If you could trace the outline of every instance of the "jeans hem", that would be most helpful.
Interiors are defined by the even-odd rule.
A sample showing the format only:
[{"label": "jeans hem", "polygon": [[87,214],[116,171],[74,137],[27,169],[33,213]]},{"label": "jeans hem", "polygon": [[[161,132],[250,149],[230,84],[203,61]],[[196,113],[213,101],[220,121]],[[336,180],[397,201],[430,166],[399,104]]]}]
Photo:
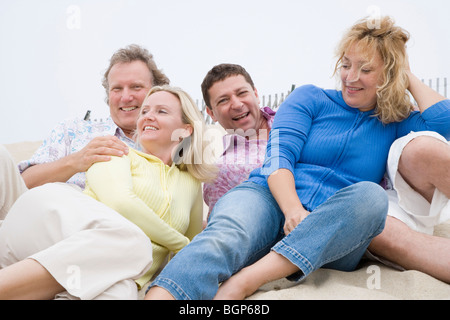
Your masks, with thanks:
[{"label": "jeans hem", "polygon": [[150,289],[151,288],[155,286],[158,286],[166,290],[177,300],[192,300],[177,283],[176,283],[170,279],[166,278],[157,278],[148,288],[146,292],[147,293]]},{"label": "jeans hem", "polygon": [[271,249],[275,252],[283,256],[300,269],[300,272],[297,272],[287,278],[291,281],[298,282],[302,280],[307,276],[314,270],[314,266],[310,263],[308,259],[307,259],[297,251],[283,242],[283,240],[280,241]]}]

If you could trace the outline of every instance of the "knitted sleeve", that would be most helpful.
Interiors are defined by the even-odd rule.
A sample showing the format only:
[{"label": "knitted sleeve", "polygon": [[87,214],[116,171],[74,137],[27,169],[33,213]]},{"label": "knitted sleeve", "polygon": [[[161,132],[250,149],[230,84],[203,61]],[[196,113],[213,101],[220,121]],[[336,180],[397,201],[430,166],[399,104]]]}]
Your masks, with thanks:
[{"label": "knitted sleeve", "polygon": [[266,152],[266,158],[260,172],[268,177],[275,171],[282,168],[287,169],[294,173],[294,165],[299,161],[303,147],[308,137],[309,132],[313,120],[316,101],[316,87],[310,85],[297,88],[283,103],[276,114],[272,128]]},{"label": "knitted sleeve", "polygon": [[93,165],[87,172],[87,178],[89,187],[96,196],[99,201],[110,207],[135,224],[142,229],[151,240],[175,252],[180,250],[189,243],[189,239],[185,236],[171,227],[156,214],[153,209],[143,202],[133,190],[132,178],[130,166],[130,160],[127,155],[122,157],[112,157],[112,160],[108,162],[100,162]]}]

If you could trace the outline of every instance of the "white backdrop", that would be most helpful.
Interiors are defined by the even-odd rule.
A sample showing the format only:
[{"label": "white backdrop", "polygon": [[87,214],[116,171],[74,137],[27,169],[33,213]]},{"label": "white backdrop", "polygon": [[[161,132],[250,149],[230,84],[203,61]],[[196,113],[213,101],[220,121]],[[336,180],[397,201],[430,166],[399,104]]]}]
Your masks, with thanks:
[{"label": "white backdrop", "polygon": [[171,79],[171,83],[186,90],[196,99],[201,99],[200,84],[207,71],[218,63],[228,62],[242,64],[252,76],[261,95],[285,92],[292,86],[312,83],[322,87],[335,88],[335,80],[331,77],[335,61],[334,49],[344,31],[356,21],[368,15],[390,15],[401,26],[410,32],[409,54],[412,69],[422,79],[450,77],[450,2],[443,0],[395,0],[375,1],[353,0],[226,0],[71,0],[0,0],[0,144],[43,139],[57,122],[68,117],[83,116],[89,108],[94,119],[108,116],[108,108],[104,101],[105,95],[101,80],[111,55],[118,49],[132,43],[140,44],[154,54],[157,63]]}]

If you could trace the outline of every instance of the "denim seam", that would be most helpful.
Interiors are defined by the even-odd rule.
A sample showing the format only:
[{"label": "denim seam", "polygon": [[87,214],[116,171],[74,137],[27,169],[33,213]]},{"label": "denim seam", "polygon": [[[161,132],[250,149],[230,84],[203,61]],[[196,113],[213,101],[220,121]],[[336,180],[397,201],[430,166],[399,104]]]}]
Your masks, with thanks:
[{"label": "denim seam", "polygon": [[[150,287],[157,286],[159,286],[167,290],[172,294],[172,290],[169,289],[171,289],[175,290],[178,295],[184,300],[192,300],[184,291],[181,287],[179,287],[177,283],[170,279],[166,278],[158,278],[152,283]],[[164,286],[165,283],[168,286]]]},{"label": "denim seam", "polygon": [[[285,243],[284,240],[282,240],[276,244],[272,249],[274,251],[280,254],[286,258],[294,264],[303,272],[304,276],[304,277],[310,273],[314,270],[314,266],[310,263],[310,261],[297,251],[290,246]],[[300,261],[292,261],[291,258],[293,258],[298,260]]]},{"label": "denim seam", "polygon": [[371,240],[383,230],[383,229],[382,225],[385,223],[381,223],[376,230],[372,235],[362,240],[357,244],[351,248],[347,250],[346,251],[326,260],[321,264],[324,265],[340,259],[357,249],[360,248],[363,243],[368,242],[370,243]]},{"label": "denim seam", "polygon": [[[241,184],[238,188],[243,188],[255,190],[256,189],[259,193],[268,203],[268,205],[274,206],[278,206],[278,205],[272,194],[268,188],[254,182],[246,181]],[[254,261],[254,257],[258,257],[261,252],[269,252],[271,249],[280,239],[279,234],[276,239],[274,239],[273,243],[262,247],[255,251],[249,255],[244,263],[245,267],[249,262]],[[278,214],[282,215],[281,211],[278,207]],[[236,273],[239,270],[235,270]],[[282,228],[282,225],[279,227]]]},{"label": "denim seam", "polygon": [[[262,253],[266,254],[266,253],[270,252],[271,248],[273,248],[274,243],[272,243],[268,245],[263,247],[249,255],[247,259],[245,260],[244,265],[245,266],[247,266],[249,263],[254,261],[255,259],[255,257],[259,257],[261,254]],[[237,269],[236,271],[238,271]]]},{"label": "denim seam", "polygon": [[368,241],[370,239],[365,239],[367,240],[362,240],[357,244],[351,248],[334,256],[331,258],[324,260],[325,261],[321,264],[324,265],[340,259],[344,257],[352,252],[358,248],[364,243]]}]

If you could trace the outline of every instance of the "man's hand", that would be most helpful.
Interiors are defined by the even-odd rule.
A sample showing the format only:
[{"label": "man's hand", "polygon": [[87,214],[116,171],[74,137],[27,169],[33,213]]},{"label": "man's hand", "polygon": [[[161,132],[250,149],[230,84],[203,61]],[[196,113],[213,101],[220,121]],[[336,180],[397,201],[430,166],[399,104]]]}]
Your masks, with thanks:
[{"label": "man's hand", "polygon": [[28,188],[32,188],[46,183],[57,182],[67,182],[71,177],[77,173],[87,171],[93,163],[109,161],[112,156],[122,156],[128,154],[128,146],[123,142],[114,136],[105,136],[92,139],[83,149],[53,162],[45,163],[32,166],[27,169],[21,174]]},{"label": "man's hand", "polygon": [[92,140],[81,150],[75,153],[71,156],[73,162],[73,166],[77,172],[84,172],[88,170],[93,163],[100,162],[105,162],[110,160],[112,156],[116,156],[120,157],[124,155],[128,154],[128,146],[123,142],[114,136],[104,136],[102,137],[97,137]]}]

